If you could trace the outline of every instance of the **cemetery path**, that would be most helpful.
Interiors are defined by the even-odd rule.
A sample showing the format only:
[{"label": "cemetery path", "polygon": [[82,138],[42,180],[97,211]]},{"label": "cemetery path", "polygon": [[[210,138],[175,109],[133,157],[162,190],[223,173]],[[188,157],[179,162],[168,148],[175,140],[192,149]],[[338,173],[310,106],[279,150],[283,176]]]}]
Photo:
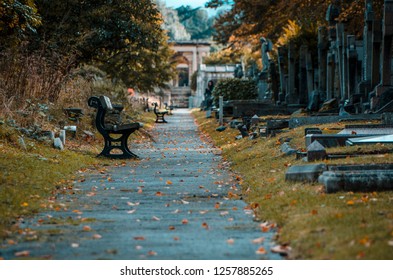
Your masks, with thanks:
[{"label": "cemetery path", "polygon": [[154,259],[158,260],[171,259],[197,260],[256,259],[281,259],[279,255],[271,253],[274,231],[262,232],[260,223],[253,221],[253,214],[242,200],[228,199],[229,192],[235,193],[236,179],[229,173],[227,165],[219,155],[219,151],[201,139],[198,129],[189,111],[185,109],[177,109],[166,124],[157,124],[152,132],[157,142],[133,145],[131,150],[140,156],[141,160],[127,161],[108,167],[100,173],[86,174],[85,179],[77,182],[73,190],[76,194],[57,197],[61,210],[42,213],[31,219],[26,219],[21,225],[21,235],[13,242],[2,246],[0,256],[6,259],[14,259],[23,256],[40,259],[80,260],[113,259]]}]

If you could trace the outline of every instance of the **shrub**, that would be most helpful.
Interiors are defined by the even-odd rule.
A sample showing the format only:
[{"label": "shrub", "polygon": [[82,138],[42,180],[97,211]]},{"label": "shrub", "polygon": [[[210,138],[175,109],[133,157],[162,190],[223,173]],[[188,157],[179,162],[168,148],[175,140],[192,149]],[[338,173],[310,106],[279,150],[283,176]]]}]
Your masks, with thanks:
[{"label": "shrub", "polygon": [[224,101],[233,100],[243,100],[256,99],[258,95],[257,87],[257,83],[252,80],[247,80],[235,78],[229,78],[218,81],[212,93],[215,101],[217,102],[220,95],[224,97]]}]

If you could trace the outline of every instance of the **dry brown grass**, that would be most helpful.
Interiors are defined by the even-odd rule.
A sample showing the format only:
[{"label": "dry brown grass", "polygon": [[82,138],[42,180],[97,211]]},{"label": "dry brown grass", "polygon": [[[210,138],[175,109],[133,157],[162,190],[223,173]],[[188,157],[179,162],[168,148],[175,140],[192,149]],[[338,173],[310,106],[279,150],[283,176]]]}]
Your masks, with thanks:
[{"label": "dry brown grass", "polygon": [[[305,148],[304,126],[279,134],[275,137],[254,140],[244,139],[235,141],[234,136],[238,134],[238,130],[228,129],[223,132],[216,132],[218,125],[214,119],[206,119],[203,113],[194,112],[202,130],[211,137],[216,145],[222,148],[224,157],[232,163],[232,168],[236,173],[241,174],[243,190],[247,202],[255,207],[258,219],[277,224],[278,231],[277,242],[281,244],[288,244],[293,248],[290,258],[297,259],[393,259],[393,191],[383,192],[361,193],[343,192],[332,194],[326,194],[323,186],[317,183],[311,184],[304,184],[285,181],[285,172],[290,165],[307,164],[295,159],[295,156],[284,156],[280,149],[281,142],[279,138],[292,138],[291,145],[298,149]],[[350,157],[328,161],[327,163],[341,164],[370,163],[393,163],[393,154],[384,152],[384,150],[393,148],[379,145],[361,148],[364,152],[382,150],[379,156]],[[329,149],[328,153],[359,153],[359,147],[344,148]],[[341,123],[318,126],[326,132],[335,128],[343,128],[345,124]]]}]

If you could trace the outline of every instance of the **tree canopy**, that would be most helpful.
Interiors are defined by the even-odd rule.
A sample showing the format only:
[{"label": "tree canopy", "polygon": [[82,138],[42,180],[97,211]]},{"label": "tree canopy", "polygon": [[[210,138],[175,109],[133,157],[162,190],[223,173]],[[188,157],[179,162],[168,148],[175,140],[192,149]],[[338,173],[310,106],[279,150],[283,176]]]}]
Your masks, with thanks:
[{"label": "tree canopy", "polygon": [[[285,27],[287,27],[289,21],[295,22],[300,28],[305,27],[309,28],[312,25],[326,25],[326,12],[329,5],[334,2],[340,5],[341,13],[339,20],[343,21],[347,23],[348,32],[358,35],[363,31],[358,28],[363,25],[364,13],[365,5],[364,1],[352,0],[335,1],[313,0],[280,0],[276,1],[268,0],[262,0],[258,1],[252,0],[210,0],[206,5],[207,7],[216,8],[226,5],[231,4],[232,8],[227,12],[222,14],[217,20],[215,27],[217,31],[215,38],[218,42],[225,44],[229,43],[233,44],[237,43],[244,44],[252,42],[256,43],[262,35],[274,41],[281,36]],[[380,16],[380,11],[383,4],[383,0],[374,0],[374,9]]]},{"label": "tree canopy", "polygon": [[44,0],[25,0],[21,1],[3,0],[0,6],[1,17],[0,28],[2,35],[2,42],[22,33],[24,44],[30,53],[38,52],[47,58],[53,67],[58,67],[59,61],[69,58],[70,62],[66,71],[83,64],[95,64],[105,71],[110,77],[122,80],[128,86],[144,90],[151,90],[155,86],[161,86],[173,76],[173,69],[169,61],[172,54],[167,42],[166,34],[162,28],[162,17],[155,4],[150,0],[131,1],[127,0],[101,0],[91,1],[69,0],[58,1]]}]

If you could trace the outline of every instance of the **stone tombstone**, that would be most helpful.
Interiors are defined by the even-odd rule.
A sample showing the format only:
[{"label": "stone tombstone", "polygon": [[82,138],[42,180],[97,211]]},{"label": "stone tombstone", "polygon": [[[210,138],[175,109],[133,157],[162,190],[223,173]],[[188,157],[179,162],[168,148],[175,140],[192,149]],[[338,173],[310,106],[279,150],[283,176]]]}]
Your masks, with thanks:
[{"label": "stone tombstone", "polygon": [[335,0],[328,6],[328,9],[326,15],[326,22],[327,20],[329,26],[328,29],[329,39],[330,41],[334,41],[336,38],[336,33],[335,28],[337,21],[338,16],[340,15],[340,7],[339,2],[341,1]]},{"label": "stone tombstone", "polygon": [[380,80],[380,64],[381,56],[382,34],[382,24],[381,20],[374,20],[373,22],[372,33],[372,47],[371,68],[371,87],[373,88],[377,86]]},{"label": "stone tombstone", "polygon": [[279,89],[279,94],[278,101],[281,102],[285,102],[285,98],[287,90],[286,76],[284,71],[285,67],[284,56],[285,58],[285,49],[282,47],[278,47],[277,51],[278,53],[278,66],[280,86]]},{"label": "stone tombstone", "polygon": [[307,104],[307,99],[308,94],[307,85],[307,60],[308,46],[304,45],[303,44],[300,48],[299,63],[299,104]]},{"label": "stone tombstone", "polygon": [[373,36],[373,29],[374,13],[373,9],[372,0],[365,0],[365,13],[364,18],[363,41],[363,52],[361,72],[361,80],[357,86],[358,88],[357,92],[359,96],[360,100],[356,100],[363,104],[367,98],[368,94],[372,89],[371,83],[372,71],[372,64],[373,44],[372,40]]},{"label": "stone tombstone", "polygon": [[356,40],[354,35],[348,35],[347,38],[347,69],[346,76],[347,74],[347,78],[346,80],[348,84],[347,87],[347,92],[346,96],[345,96],[347,100],[353,101],[353,97],[356,92],[356,87],[358,74],[357,71],[358,67],[357,63],[358,61],[358,57],[356,49]]},{"label": "stone tombstone", "polygon": [[326,159],[327,155],[325,147],[321,145],[318,141],[313,141],[307,148],[307,160],[310,161],[314,161]]},{"label": "stone tombstone", "polygon": [[391,73],[392,59],[393,25],[393,0],[384,0],[383,25],[383,32],[382,55],[382,60],[381,77],[380,84],[376,87],[376,91],[374,96],[372,96],[371,103],[371,109],[375,110],[376,109],[385,105],[380,102],[383,97],[383,95],[388,94],[392,95]]},{"label": "stone tombstone", "polygon": [[286,98],[286,102],[288,105],[293,104],[298,104],[299,100],[298,95],[296,91],[295,84],[296,79],[295,62],[294,44],[291,42],[289,43],[288,54],[288,82]]},{"label": "stone tombstone", "polygon": [[362,77],[364,81],[371,81],[371,68],[372,62],[371,64],[372,50],[372,33],[374,17],[373,5],[373,1],[371,0],[365,0],[365,23],[363,37],[364,54],[363,55],[363,70]]}]

